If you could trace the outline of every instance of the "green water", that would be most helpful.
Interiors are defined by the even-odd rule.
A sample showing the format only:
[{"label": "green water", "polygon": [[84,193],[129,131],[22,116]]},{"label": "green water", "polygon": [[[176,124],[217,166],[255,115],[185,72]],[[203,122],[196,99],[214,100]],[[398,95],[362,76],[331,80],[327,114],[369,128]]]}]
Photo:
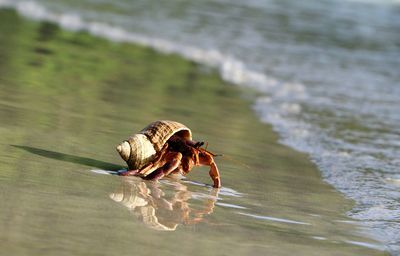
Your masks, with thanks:
[{"label": "green water", "polygon": [[[0,10],[0,251],[0,255],[385,255],[378,243],[367,238],[358,224],[345,217],[345,213],[353,204],[322,181],[317,170],[304,155],[280,145],[270,127],[260,124],[251,109],[252,92],[245,92],[223,82],[214,71],[182,59],[174,55],[161,55],[149,49],[127,44],[117,44],[82,33],[65,32],[52,24],[28,22],[9,10]],[[167,179],[160,182],[145,182],[137,178],[101,174],[99,170],[117,170],[125,167],[115,150],[115,145],[156,119],[168,119],[180,121],[191,128],[195,139],[209,141],[209,150],[226,155],[216,160],[221,172],[223,186],[221,190],[212,190],[207,168],[195,168],[186,180]]]}]

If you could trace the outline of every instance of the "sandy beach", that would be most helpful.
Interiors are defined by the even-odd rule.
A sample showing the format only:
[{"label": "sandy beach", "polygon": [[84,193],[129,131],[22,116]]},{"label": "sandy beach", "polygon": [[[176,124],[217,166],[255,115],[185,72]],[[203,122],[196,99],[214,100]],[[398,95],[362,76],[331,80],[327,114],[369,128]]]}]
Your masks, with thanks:
[{"label": "sandy beach", "polygon": [[[360,223],[345,216],[354,203],[322,180],[321,175],[308,156],[278,143],[278,136],[269,125],[262,124],[252,110],[252,103],[257,91],[240,88],[223,81],[215,70],[172,54],[161,54],[149,48],[127,43],[116,43],[81,32],[66,31],[51,23],[26,20],[10,9],[0,9],[0,203],[0,255],[126,255],[139,252],[145,255],[386,255],[383,245],[369,237]],[[207,168],[197,168],[184,180],[166,179],[157,183],[133,177],[129,178],[102,174],[95,170],[113,171],[126,167],[115,150],[115,145],[151,122],[159,119],[177,120],[191,128],[195,139],[209,142],[208,150],[225,155],[215,159],[221,171],[223,188],[217,192],[212,190]],[[169,232],[159,230],[168,227]]]}]

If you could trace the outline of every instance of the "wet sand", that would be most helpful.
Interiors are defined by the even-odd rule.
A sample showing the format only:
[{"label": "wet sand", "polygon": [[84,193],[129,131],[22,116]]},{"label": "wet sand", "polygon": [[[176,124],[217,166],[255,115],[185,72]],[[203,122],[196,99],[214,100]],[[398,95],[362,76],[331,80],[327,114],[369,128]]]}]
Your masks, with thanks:
[{"label": "wet sand", "polygon": [[[26,21],[10,10],[0,10],[0,177],[2,206],[0,212],[0,247],[3,255],[122,255],[136,253],[143,255],[174,255],[179,254],[212,255],[385,255],[382,246],[377,242],[367,238],[360,225],[344,215],[354,204],[324,182],[315,166],[309,161],[307,156],[279,144],[277,136],[269,126],[260,123],[250,108],[255,92],[240,89],[222,81],[214,70],[183,59],[175,55],[162,55],[151,49],[129,44],[115,43],[80,32],[65,32],[52,23]],[[157,183],[102,174],[95,170],[117,170],[125,167],[115,150],[115,145],[156,119],[168,119],[180,121],[191,128],[195,139],[208,141],[210,151],[225,154],[216,160],[222,175],[223,188],[219,191],[212,190],[207,168],[197,168],[184,180],[167,179]]]}]

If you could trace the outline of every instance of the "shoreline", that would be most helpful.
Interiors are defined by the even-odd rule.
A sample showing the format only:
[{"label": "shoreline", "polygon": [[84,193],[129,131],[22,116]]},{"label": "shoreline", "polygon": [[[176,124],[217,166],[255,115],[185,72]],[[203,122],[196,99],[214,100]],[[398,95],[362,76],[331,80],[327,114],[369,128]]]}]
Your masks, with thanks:
[{"label": "shoreline", "polygon": [[[257,202],[262,196],[273,195],[268,201],[271,205],[282,206],[285,212],[278,207],[270,210],[270,214],[309,223],[316,223],[314,217],[308,216],[314,212],[338,219],[349,219],[343,216],[353,203],[323,181],[317,168],[306,155],[278,143],[278,136],[269,125],[262,124],[251,109],[251,101],[244,98],[246,91],[223,82],[216,71],[174,55],[164,55],[148,48],[127,43],[115,43],[89,35],[85,32],[72,32],[61,30],[58,26],[48,22],[31,22],[18,17],[15,11],[0,9],[0,16],[4,24],[11,24],[13,35],[9,38],[0,38],[5,48],[0,54],[6,58],[0,71],[7,74],[0,82],[1,88],[6,90],[0,100],[1,105],[16,111],[34,113],[35,118],[5,116],[7,122],[5,138],[9,138],[13,144],[35,147],[50,147],[57,151],[72,153],[103,160],[110,163],[123,163],[114,152],[109,150],[117,142],[127,136],[127,131],[138,130],[150,121],[162,117],[181,121],[193,129],[196,135],[210,142],[210,148],[216,152],[221,152],[250,167],[244,175],[244,169],[229,161],[218,160],[221,170],[234,170],[231,172],[223,172],[223,186],[233,187],[249,195],[247,200]],[[16,162],[8,162],[8,168],[12,171],[21,157],[37,162],[37,156],[14,148],[11,153]],[[18,140],[11,129],[28,123],[32,120],[31,131],[17,130],[23,135]],[[200,170],[191,174],[190,178],[210,183]],[[324,233],[338,224],[317,222]],[[339,232],[351,232],[350,227],[338,225]],[[8,150],[7,146],[11,142],[2,140],[0,144],[3,151]],[[254,215],[262,213],[265,209],[254,206]],[[95,141],[90,139],[95,130],[98,137]],[[373,255],[376,251],[360,247]],[[258,184],[259,190],[254,191],[254,184]],[[69,164],[60,168],[65,169],[71,168]],[[39,124],[33,120],[45,120]],[[61,140],[52,136],[64,136]],[[56,180],[61,177],[51,177]],[[11,96],[18,98],[14,101]]]}]

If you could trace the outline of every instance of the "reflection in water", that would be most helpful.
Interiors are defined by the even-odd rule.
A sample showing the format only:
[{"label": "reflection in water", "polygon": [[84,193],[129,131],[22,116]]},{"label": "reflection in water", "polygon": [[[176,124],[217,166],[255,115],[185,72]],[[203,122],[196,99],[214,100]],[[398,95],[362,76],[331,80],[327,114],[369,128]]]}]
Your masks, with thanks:
[{"label": "reflection in water", "polygon": [[162,190],[159,182],[145,181],[130,177],[125,177],[120,186],[115,192],[110,194],[110,198],[128,208],[134,215],[148,227],[156,230],[165,231],[174,231],[179,224],[190,225],[199,223],[205,220],[204,218],[212,213],[218,197],[219,189],[212,189],[208,195],[204,195],[206,198],[201,209],[196,209],[187,202],[193,197],[193,192],[189,191],[186,186],[178,182],[174,182],[170,183],[173,189],[167,193]]}]

